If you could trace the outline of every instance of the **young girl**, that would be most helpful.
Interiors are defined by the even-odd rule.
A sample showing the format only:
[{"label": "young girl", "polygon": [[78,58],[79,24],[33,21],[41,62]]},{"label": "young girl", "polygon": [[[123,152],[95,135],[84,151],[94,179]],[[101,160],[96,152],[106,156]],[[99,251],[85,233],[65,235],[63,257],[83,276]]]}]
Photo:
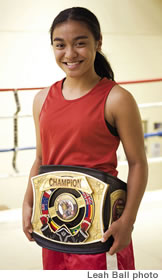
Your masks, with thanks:
[{"label": "young girl", "polygon": [[109,64],[101,52],[102,41],[102,37],[99,23],[95,15],[88,10],[84,8],[75,7],[62,11],[54,20],[50,30],[51,38],[51,42],[54,52],[56,61],[59,67],[65,72],[66,76],[63,80],[57,82],[49,88],[45,88],[38,93],[34,100],[33,110],[36,132],[36,158],[30,172],[29,181],[23,204],[23,228],[26,235],[29,240],[33,240],[31,235],[32,231],[31,219],[33,203],[33,196],[31,182],[31,177],[37,175],[40,165],[70,165],[87,167],[97,169],[111,174],[117,177],[117,168],[116,151],[121,140],[128,162],[129,170],[127,184],[127,201],[123,214],[118,220],[114,222],[104,234],[102,240],[103,243],[112,235],[114,239],[113,245],[108,252],[94,255],[82,255],[62,253],[46,249],[43,249],[43,267],[47,270],[61,270],[65,269],[70,270],[91,270],[120,269],[124,270],[135,269],[131,236],[138,209],[146,186],[147,178],[147,164],[144,147],[144,143],[140,115],[135,101],[130,93],[118,85],[114,80],[113,72]]}]

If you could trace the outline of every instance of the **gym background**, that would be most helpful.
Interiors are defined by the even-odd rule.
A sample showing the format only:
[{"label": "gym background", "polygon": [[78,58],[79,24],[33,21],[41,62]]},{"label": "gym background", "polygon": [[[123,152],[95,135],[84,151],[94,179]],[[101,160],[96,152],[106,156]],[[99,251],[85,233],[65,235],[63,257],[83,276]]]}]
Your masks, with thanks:
[{"label": "gym background", "polygon": [[[134,232],[134,238],[137,269],[162,269],[159,247],[154,245],[152,249],[148,248],[155,240],[161,244],[162,229],[161,220],[155,222],[156,218],[160,218],[161,212],[162,174],[161,170],[162,164],[162,139],[158,134],[162,129],[162,47],[162,0],[156,0],[81,0],[45,0],[4,0],[0,0],[0,89],[36,88],[50,86],[56,81],[63,78],[64,74],[56,65],[50,41],[49,28],[55,16],[63,9],[74,6],[83,6],[94,12],[100,21],[103,38],[103,45],[102,50],[110,62],[115,74],[116,82],[136,81],[134,83],[121,85],[132,93],[139,105],[142,118],[144,133],[150,133],[155,135],[145,138],[145,144],[149,165],[149,178],[146,193],[141,205]],[[29,243],[23,235],[21,228],[21,206],[28,179],[28,175],[35,156],[35,134],[32,116],[32,104],[34,96],[39,90],[18,90],[17,94],[20,105],[17,124],[15,130],[13,118],[17,110],[14,93],[11,89],[10,91],[0,91],[0,202],[0,222],[6,226],[7,233],[0,231],[1,244],[8,244],[7,237],[9,227],[18,232],[18,237],[27,252],[32,252],[32,260],[26,262],[21,255],[23,247],[17,251],[17,259],[3,258],[0,262],[0,269],[41,269],[41,250],[35,245]],[[119,163],[119,178],[126,181],[127,175],[127,163],[121,146],[118,151]],[[13,159],[13,151],[2,152],[15,146],[15,136],[17,140],[17,147],[28,147],[29,149],[16,152],[15,170],[12,165]],[[149,231],[154,228],[154,236]],[[7,227],[6,222],[12,223]],[[148,253],[150,255],[148,264]],[[154,221],[155,225],[151,226]]]}]

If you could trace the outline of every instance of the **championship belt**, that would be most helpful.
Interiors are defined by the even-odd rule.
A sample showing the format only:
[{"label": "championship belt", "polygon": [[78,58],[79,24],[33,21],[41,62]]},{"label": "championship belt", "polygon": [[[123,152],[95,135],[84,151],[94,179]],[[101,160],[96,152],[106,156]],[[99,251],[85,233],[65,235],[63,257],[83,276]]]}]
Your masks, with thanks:
[{"label": "championship belt", "polygon": [[108,251],[112,245],[113,241],[112,235],[106,242],[100,242],[104,232],[108,229],[112,222],[116,221],[122,215],[126,200],[126,183],[115,177],[109,174],[93,169],[74,166],[52,165],[45,165],[40,167],[39,175],[32,178],[32,182],[34,195],[34,203],[32,221],[33,230],[32,235],[35,240],[40,246],[53,250],[67,253],[86,254],[93,254],[102,253]]}]

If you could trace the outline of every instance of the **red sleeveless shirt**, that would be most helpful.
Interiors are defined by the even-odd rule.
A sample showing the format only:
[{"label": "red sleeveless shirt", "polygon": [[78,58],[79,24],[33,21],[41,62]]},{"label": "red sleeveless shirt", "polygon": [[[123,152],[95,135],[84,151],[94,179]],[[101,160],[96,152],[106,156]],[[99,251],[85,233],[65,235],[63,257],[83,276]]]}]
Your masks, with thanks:
[{"label": "red sleeveless shirt", "polygon": [[115,176],[117,175],[117,161],[116,152],[119,145],[119,137],[111,134],[106,124],[104,114],[105,102],[110,91],[116,83],[105,78],[103,78],[96,86],[85,95],[77,99],[71,100],[65,100],[62,93],[62,88],[63,80],[57,82],[51,86],[42,108],[40,115],[40,132],[42,148],[42,164],[47,165],[53,164],[56,165],[72,165],[93,168],[110,173]]}]

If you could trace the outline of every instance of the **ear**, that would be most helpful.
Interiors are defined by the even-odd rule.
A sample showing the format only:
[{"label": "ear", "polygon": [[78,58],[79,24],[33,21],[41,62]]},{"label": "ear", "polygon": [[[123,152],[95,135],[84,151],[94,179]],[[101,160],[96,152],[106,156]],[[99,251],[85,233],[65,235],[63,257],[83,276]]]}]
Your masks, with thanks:
[{"label": "ear", "polygon": [[102,43],[102,34],[100,34],[100,38],[98,42],[97,40],[97,45],[96,49],[97,51],[101,51]]}]

